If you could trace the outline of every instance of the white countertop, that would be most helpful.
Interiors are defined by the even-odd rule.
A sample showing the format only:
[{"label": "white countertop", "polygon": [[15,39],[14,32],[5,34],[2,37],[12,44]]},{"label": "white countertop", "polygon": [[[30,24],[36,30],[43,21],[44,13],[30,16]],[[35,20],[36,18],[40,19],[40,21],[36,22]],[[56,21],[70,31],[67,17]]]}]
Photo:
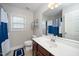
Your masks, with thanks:
[{"label": "white countertop", "polygon": [[36,42],[45,49],[52,54],[56,56],[79,56],[79,48],[74,47],[65,43],[60,39],[57,38],[55,43],[51,41],[50,40],[50,39],[44,36],[44,37],[33,38],[34,41]]}]

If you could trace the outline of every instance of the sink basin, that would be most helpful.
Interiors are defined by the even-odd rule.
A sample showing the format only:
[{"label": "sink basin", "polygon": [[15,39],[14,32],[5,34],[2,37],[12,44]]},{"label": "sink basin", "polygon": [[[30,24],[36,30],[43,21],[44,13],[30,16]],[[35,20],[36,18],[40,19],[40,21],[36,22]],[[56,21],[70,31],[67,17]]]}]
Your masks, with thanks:
[{"label": "sink basin", "polygon": [[58,45],[54,42],[50,42],[49,45],[51,47],[56,48],[57,46]]},{"label": "sink basin", "polygon": [[43,43],[43,45],[44,45],[51,48],[57,48],[58,45],[56,40],[54,43],[53,40],[52,42],[50,38],[43,38],[45,39],[41,38],[37,40],[39,41],[37,42]]},{"label": "sink basin", "polygon": [[50,47],[51,48],[56,48],[57,47],[57,43],[52,41],[46,40],[45,41],[44,45],[45,43],[45,45]]}]

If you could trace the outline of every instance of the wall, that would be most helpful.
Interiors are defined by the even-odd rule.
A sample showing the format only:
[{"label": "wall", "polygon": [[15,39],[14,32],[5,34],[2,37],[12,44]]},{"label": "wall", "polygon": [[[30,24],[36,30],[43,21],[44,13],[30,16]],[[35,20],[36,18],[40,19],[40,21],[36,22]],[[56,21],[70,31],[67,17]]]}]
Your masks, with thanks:
[{"label": "wall", "polygon": [[34,16],[35,16],[35,19],[39,19],[38,20],[39,24],[38,22],[38,27],[36,31],[36,35],[38,35],[38,36],[43,34],[43,29],[42,31],[43,26],[42,21],[43,23],[43,14],[48,8],[48,4],[47,3],[45,4],[42,6],[41,5],[41,9],[40,7],[37,12],[36,12]]},{"label": "wall", "polygon": [[[79,4],[77,3],[73,3],[71,4],[70,4],[66,6],[64,6],[62,10],[62,14],[53,16],[54,17],[50,16],[46,16],[45,20],[46,19],[47,20],[49,20],[49,23],[52,19],[55,20],[57,18],[61,17],[61,15],[63,19],[61,31],[63,35],[64,38],[65,36],[65,20],[67,19],[64,19],[66,13],[67,14],[70,12],[76,11],[77,10],[78,12],[79,8]],[[77,36],[75,36],[77,39],[74,39],[78,41],[79,41],[78,38],[76,37],[79,36],[78,34]],[[74,37],[74,36],[73,35],[71,39],[75,38]],[[46,10],[42,11],[43,12],[38,14],[41,14]],[[43,16],[40,17],[43,18],[41,21],[45,18],[41,17]],[[73,18],[74,18],[74,17],[73,16]],[[71,30],[71,29],[70,28],[70,30]]]},{"label": "wall", "polygon": [[[13,47],[16,46],[17,46],[20,45],[18,46],[22,45],[23,45],[23,44],[26,40],[30,40],[32,37],[33,31],[32,33],[31,24],[33,20],[33,13],[30,11],[25,9],[21,9],[16,7],[11,6],[3,5],[4,9],[7,11],[9,20],[7,21],[9,21],[8,24],[9,28],[8,26],[9,30],[8,28],[9,32],[9,38],[11,41]],[[11,16],[20,16],[25,18],[25,29],[24,30],[19,32],[20,31],[11,31],[11,19],[12,21]]]},{"label": "wall", "polygon": [[56,22],[56,19],[60,20],[58,19],[62,17],[62,12],[60,13],[55,15],[51,15],[47,16],[47,20],[50,21],[52,21],[52,24],[55,20]]},{"label": "wall", "polygon": [[[55,15],[50,15],[48,18],[48,26],[51,25],[55,27],[59,27],[59,34],[61,34],[62,33],[61,28],[62,28],[61,23],[62,12],[60,10],[60,13],[58,13]],[[48,34],[49,34],[49,33],[48,32]]]},{"label": "wall", "polygon": [[49,23],[52,19],[54,21],[62,16],[62,12],[60,15],[60,13],[52,16],[53,15],[49,16],[45,16],[44,14],[48,9],[48,4],[47,3],[41,7],[36,13],[35,15],[37,20],[38,18],[39,20],[39,27],[36,32],[39,36],[40,35],[45,34],[46,31],[45,30],[46,26],[45,28],[45,24],[46,20],[49,20]]},{"label": "wall", "polygon": [[48,20],[52,20],[60,18],[62,16],[62,12],[60,10],[60,13],[58,13],[55,15],[50,15],[48,16]]}]

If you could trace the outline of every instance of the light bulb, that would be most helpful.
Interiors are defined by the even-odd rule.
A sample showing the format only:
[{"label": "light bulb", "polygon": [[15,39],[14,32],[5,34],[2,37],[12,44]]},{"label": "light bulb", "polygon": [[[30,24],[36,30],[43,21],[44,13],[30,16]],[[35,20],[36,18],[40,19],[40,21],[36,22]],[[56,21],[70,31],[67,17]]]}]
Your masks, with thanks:
[{"label": "light bulb", "polygon": [[48,8],[53,9],[59,7],[59,5],[62,5],[59,3],[49,3],[48,6]]},{"label": "light bulb", "polygon": [[55,4],[55,8],[57,8],[59,5],[60,4]]},{"label": "light bulb", "polygon": [[48,8],[53,9],[54,8],[54,4],[56,3],[49,3],[48,6]]},{"label": "light bulb", "polygon": [[53,5],[50,9],[54,9]]},{"label": "light bulb", "polygon": [[50,2],[48,5],[49,9],[51,6]]}]

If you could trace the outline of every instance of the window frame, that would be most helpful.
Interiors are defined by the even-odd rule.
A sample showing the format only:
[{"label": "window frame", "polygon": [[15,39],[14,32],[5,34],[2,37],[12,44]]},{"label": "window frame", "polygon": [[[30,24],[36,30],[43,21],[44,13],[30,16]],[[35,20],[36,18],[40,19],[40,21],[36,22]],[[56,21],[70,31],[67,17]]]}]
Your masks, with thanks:
[{"label": "window frame", "polygon": [[[25,18],[21,16],[11,16],[11,31],[24,31],[25,27]],[[24,23],[18,23],[17,21],[17,23],[13,23],[12,19],[13,21],[13,17],[16,17],[23,18]],[[20,24],[24,25],[24,28],[13,28],[13,25],[15,24],[19,24],[22,25]]]}]

